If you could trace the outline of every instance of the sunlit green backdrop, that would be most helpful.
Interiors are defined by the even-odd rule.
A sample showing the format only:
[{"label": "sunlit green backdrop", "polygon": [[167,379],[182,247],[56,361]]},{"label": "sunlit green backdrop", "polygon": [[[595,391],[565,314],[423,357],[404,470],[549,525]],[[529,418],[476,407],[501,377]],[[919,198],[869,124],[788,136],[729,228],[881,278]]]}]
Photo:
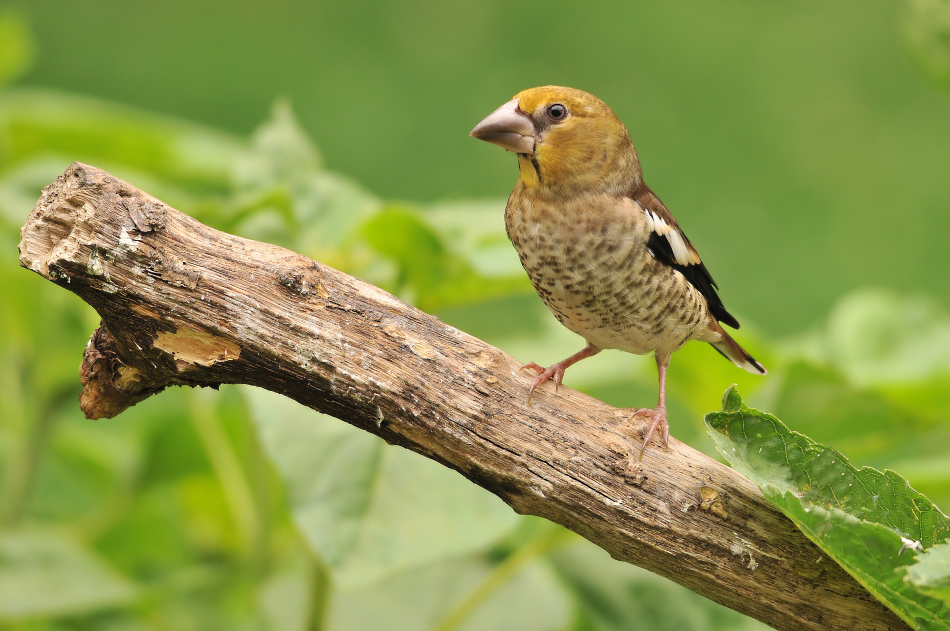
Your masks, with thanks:
[{"label": "sunlit green backdrop", "polygon": [[[940,505],[950,506],[950,252],[950,2],[944,0],[759,3],[738,2],[483,2],[163,2],[20,0],[0,5],[0,588],[0,624],[27,629],[733,629],[759,626],[606,555],[540,520],[523,519],[452,472],[265,393],[228,387],[216,392],[167,391],[112,421],[85,421],[77,407],[79,353],[99,320],[80,300],[17,266],[18,232],[40,191],[75,159],[104,168],[215,227],[289,247],[367,279],[526,360],[550,363],[579,349],[582,341],[558,326],[532,292],[503,233],[502,208],[517,175],[513,156],[466,136],[475,122],[523,88],[552,82],[587,89],[606,100],[631,129],[648,181],[679,219],[722,288],[725,303],[744,324],[738,338],[772,370],[766,379],[741,374],[706,347],[689,347],[673,357],[670,389],[672,434],[713,454],[700,420],[733,381],[754,404],[863,465],[895,468]],[[653,404],[656,376],[649,360],[608,352],[569,371],[566,383],[621,407]]]}]

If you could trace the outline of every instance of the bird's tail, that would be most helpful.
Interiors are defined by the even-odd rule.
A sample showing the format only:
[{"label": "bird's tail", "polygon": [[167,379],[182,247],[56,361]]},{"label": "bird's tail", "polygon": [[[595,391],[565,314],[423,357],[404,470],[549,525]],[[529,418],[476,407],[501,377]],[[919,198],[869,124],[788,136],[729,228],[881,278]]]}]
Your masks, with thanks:
[{"label": "bird's tail", "polygon": [[726,331],[719,327],[721,338],[718,342],[711,342],[711,345],[721,354],[734,364],[739,367],[753,374],[767,374],[767,369],[757,361],[729,335]]}]

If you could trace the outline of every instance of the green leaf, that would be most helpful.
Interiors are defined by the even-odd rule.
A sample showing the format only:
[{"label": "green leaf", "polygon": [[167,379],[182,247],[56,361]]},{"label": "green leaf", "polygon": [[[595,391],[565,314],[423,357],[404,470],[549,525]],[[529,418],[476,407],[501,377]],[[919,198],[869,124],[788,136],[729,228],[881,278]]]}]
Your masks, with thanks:
[{"label": "green leaf", "polygon": [[773,416],[746,406],[733,386],[724,395],[722,412],[706,415],[707,427],[721,454],[738,470],[758,484],[767,498],[781,509],[813,541],[879,599],[910,624],[919,619],[938,625],[933,628],[950,629],[950,606],[923,593],[902,578],[903,569],[914,561],[912,554],[899,554],[906,541],[919,541],[925,549],[950,537],[950,519],[894,471],[881,472],[868,467],[857,469],[841,454],[789,429]]},{"label": "green leaf", "polygon": [[[786,364],[778,380],[767,380],[767,400],[770,410],[781,418],[794,418],[796,429],[826,444],[832,444],[854,458],[880,469],[897,469],[918,489],[943,506],[950,501],[950,464],[944,446],[950,438],[950,429],[945,422],[950,410],[950,314],[932,299],[918,295],[902,295],[883,289],[861,289],[842,298],[833,309],[827,324],[808,335],[785,344]],[[739,384],[748,397],[749,391]]]},{"label": "green leaf", "polygon": [[492,580],[495,566],[481,559],[467,558],[432,564],[391,576],[375,584],[357,589],[342,589],[333,596],[329,631],[373,631],[379,629],[397,629],[401,631],[430,631],[437,629],[460,631],[557,631],[563,629],[570,618],[564,592],[542,557],[526,564],[499,588],[492,591],[457,625],[444,626],[447,616],[481,586]]},{"label": "green leaf", "polygon": [[270,118],[261,124],[252,135],[250,148],[235,164],[235,180],[240,187],[253,189],[270,186],[277,182],[297,182],[304,181],[314,173],[322,170],[322,159],[317,148],[295,117],[290,103],[284,100],[278,100],[271,108]]},{"label": "green leaf", "polygon": [[[425,220],[445,238],[453,252],[466,258],[470,264],[479,274],[489,277],[525,276],[516,251],[511,245],[504,228],[504,217],[505,199],[442,203],[426,207],[422,212]],[[527,291],[532,291],[526,279],[525,284]]]},{"label": "green leaf", "polygon": [[817,365],[805,360],[795,360],[786,365],[777,380],[766,380],[769,396],[753,395],[757,401],[765,401],[773,413],[780,418],[794,419],[797,430],[824,444],[832,444],[851,458],[881,469],[897,470],[917,489],[941,506],[950,505],[950,458],[944,446],[950,443],[950,427],[945,422],[950,406],[943,391],[950,390],[946,376],[929,381],[933,393],[941,392],[941,400],[927,396],[923,389],[904,384],[881,387],[858,387],[838,371],[826,365]]},{"label": "green leaf", "polygon": [[310,546],[332,570],[335,583],[343,585],[362,585],[400,571],[486,549],[518,524],[518,517],[497,498],[435,462],[401,448],[386,445],[381,439],[327,416],[312,411],[278,395],[257,389],[244,388],[264,449],[277,468],[287,486],[288,499],[295,522]]},{"label": "green leaf", "polygon": [[86,613],[100,609],[116,607],[128,604],[136,597],[136,591],[130,583],[106,565],[88,550],[68,538],[52,533],[7,532],[0,536],[0,620],[5,622],[35,616],[53,616]]},{"label": "green leaf", "polygon": [[392,289],[406,300],[428,311],[457,304],[462,304],[515,293],[523,293],[529,286],[523,275],[487,276],[479,273],[460,251],[464,249],[445,237],[429,222],[426,214],[410,208],[391,206],[373,217],[364,224],[361,231],[362,235],[373,249],[396,264],[397,272]]},{"label": "green leaf", "polygon": [[711,601],[667,579],[632,565],[617,562],[601,549],[589,542],[578,539],[576,543],[557,550],[549,555],[552,565],[575,602],[575,623],[571,628],[576,631],[625,631],[629,629],[648,629],[652,631],[677,631],[683,629],[694,631],[764,631],[768,629],[766,625]]},{"label": "green leaf", "polygon": [[931,547],[923,553],[916,556],[915,563],[907,568],[907,575],[905,579],[923,593],[950,603],[950,541]]},{"label": "green leaf", "polygon": [[34,46],[29,27],[24,16],[17,11],[6,8],[0,11],[0,87],[17,78],[27,71],[32,63],[34,56]]},{"label": "green leaf", "polygon": [[841,371],[854,385],[861,386],[896,384],[911,384],[937,375],[950,376],[950,318],[942,308],[927,297],[901,295],[894,291],[879,289],[865,289],[848,294],[836,304],[824,329],[790,346],[789,351],[801,353],[817,363],[825,363]]},{"label": "green leaf", "polygon": [[44,185],[56,178],[74,159],[99,166],[180,208],[184,190],[195,196],[228,191],[235,157],[245,145],[243,140],[212,129],[129,107],[85,97],[32,88],[18,88],[5,91],[0,96],[0,132],[3,170],[19,168],[30,160],[40,160],[51,169],[58,162]]},{"label": "green leaf", "polygon": [[[350,179],[324,171],[319,151],[296,118],[289,103],[280,99],[272,108],[270,117],[252,135],[250,144],[236,159],[233,174],[236,190],[235,220],[242,221],[233,229],[248,236],[274,241],[301,252],[317,257],[341,248],[346,240],[364,220],[378,210],[380,201]],[[267,219],[268,211],[282,220],[276,224]]]},{"label": "green leaf", "polygon": [[377,252],[396,261],[401,269],[396,284],[401,288],[410,286],[423,295],[433,293],[454,271],[449,267],[454,263],[440,238],[417,212],[407,208],[389,207],[362,226],[363,235]]},{"label": "green leaf", "polygon": [[310,572],[303,561],[307,556],[304,546],[300,542],[300,555],[286,562],[263,581],[259,588],[257,598],[261,616],[265,624],[265,628],[271,631],[306,631],[310,615],[311,595],[313,588]]}]

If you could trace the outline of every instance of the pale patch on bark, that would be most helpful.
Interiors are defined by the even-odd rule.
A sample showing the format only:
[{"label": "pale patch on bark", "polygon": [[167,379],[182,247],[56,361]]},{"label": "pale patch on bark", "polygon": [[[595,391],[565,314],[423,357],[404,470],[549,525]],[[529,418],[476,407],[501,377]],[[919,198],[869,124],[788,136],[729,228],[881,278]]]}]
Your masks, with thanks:
[{"label": "pale patch on bark", "polygon": [[195,330],[183,325],[175,333],[159,332],[156,337],[154,347],[170,354],[178,361],[206,367],[219,362],[234,360],[240,356],[241,347],[231,341],[214,335],[205,331]]}]

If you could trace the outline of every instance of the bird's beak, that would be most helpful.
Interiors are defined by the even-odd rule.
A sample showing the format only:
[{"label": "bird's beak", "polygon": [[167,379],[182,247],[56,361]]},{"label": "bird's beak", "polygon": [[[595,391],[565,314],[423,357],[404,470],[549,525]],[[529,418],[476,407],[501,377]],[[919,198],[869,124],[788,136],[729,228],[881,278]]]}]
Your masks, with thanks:
[{"label": "bird's beak", "polygon": [[519,109],[518,99],[514,99],[500,107],[483,120],[470,132],[470,136],[495,144],[507,150],[520,154],[533,154],[535,149],[536,131],[532,120]]}]

